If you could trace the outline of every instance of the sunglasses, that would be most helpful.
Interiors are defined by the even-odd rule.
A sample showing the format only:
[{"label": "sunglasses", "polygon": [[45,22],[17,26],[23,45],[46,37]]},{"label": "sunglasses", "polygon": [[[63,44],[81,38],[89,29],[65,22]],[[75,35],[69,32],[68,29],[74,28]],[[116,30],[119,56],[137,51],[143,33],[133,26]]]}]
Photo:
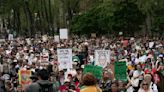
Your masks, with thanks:
[{"label": "sunglasses", "polygon": [[145,85],[149,85],[147,84],[142,84]]}]

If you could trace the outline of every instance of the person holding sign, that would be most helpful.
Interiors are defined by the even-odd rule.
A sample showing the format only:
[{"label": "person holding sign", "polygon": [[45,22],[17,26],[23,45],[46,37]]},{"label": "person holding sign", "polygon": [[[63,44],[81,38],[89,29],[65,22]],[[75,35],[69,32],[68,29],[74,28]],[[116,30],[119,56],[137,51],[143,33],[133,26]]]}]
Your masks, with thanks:
[{"label": "person holding sign", "polygon": [[103,73],[103,78],[100,80],[99,85],[102,90],[102,92],[109,92],[112,80],[111,82],[111,76],[112,72],[107,70],[106,69]]}]

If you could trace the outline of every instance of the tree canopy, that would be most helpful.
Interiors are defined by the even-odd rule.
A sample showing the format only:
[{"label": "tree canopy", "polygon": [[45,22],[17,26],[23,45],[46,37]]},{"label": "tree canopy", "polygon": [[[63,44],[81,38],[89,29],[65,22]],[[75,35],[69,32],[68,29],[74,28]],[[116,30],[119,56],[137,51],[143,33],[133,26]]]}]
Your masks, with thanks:
[{"label": "tree canopy", "polygon": [[60,28],[69,28],[71,33],[84,34],[92,33],[107,34],[118,34],[121,30],[124,34],[133,35],[137,32],[147,34],[157,33],[161,34],[164,33],[164,5],[164,0],[0,0],[0,25],[2,25],[2,29],[11,29],[9,30],[14,31],[19,35],[24,35],[28,34],[30,36],[40,33],[41,34],[45,34],[54,35],[54,33],[57,33]]}]

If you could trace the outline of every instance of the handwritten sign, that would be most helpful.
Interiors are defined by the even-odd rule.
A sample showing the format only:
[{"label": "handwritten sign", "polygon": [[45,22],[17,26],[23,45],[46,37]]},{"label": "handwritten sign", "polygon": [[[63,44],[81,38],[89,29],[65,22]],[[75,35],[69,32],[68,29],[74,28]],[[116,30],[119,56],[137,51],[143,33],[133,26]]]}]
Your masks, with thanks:
[{"label": "handwritten sign", "polygon": [[58,60],[59,64],[59,70],[72,68],[72,49],[57,49]]},{"label": "handwritten sign", "polygon": [[126,81],[127,80],[126,69],[126,62],[115,62],[114,67],[114,72],[116,80]]},{"label": "handwritten sign", "polygon": [[102,77],[102,70],[103,68],[99,66],[87,65],[85,65],[84,70],[84,74],[88,73],[88,72],[93,74],[97,79],[101,79]]}]

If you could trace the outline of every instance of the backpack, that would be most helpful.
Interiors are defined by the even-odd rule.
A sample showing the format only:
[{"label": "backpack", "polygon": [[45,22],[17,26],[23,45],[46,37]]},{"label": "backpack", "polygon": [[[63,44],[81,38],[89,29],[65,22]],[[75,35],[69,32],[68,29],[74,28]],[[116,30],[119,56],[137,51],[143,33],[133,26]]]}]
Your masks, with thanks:
[{"label": "backpack", "polygon": [[53,84],[44,84],[38,83],[40,87],[39,92],[53,92]]}]

